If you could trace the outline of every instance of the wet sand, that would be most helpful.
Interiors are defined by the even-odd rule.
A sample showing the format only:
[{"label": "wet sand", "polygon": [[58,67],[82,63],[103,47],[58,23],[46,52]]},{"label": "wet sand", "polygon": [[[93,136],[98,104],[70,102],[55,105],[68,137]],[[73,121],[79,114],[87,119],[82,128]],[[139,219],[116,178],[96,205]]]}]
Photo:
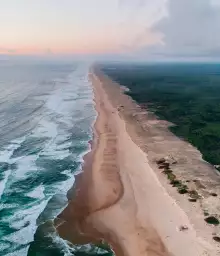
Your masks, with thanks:
[{"label": "wet sand", "polygon": [[[69,205],[58,217],[55,222],[59,235],[63,238],[75,244],[84,244],[90,242],[96,243],[103,239],[110,244],[117,255],[147,255],[151,256],[158,255],[178,255],[183,256],[218,255],[219,251],[218,245],[212,241],[212,235],[214,228],[205,224],[201,205],[193,204],[187,200],[186,195],[179,195],[168,183],[156,164],[156,159],[172,154],[177,160],[174,169],[188,164],[170,150],[179,147],[187,152],[188,146],[167,131],[167,124],[159,121],[152,116],[144,114],[142,109],[123,93],[123,89],[109,79],[96,68],[90,75],[94,91],[96,108],[98,115],[94,128],[94,139],[92,143],[92,151],[86,155],[83,171],[77,178],[74,188],[68,193]],[[212,178],[218,185],[218,175],[212,170]],[[196,154],[198,162],[197,166],[204,164],[200,156]],[[170,147],[164,148],[167,140],[170,140]],[[190,157],[196,153],[195,149],[191,149]],[[188,228],[181,230],[183,226]]]}]

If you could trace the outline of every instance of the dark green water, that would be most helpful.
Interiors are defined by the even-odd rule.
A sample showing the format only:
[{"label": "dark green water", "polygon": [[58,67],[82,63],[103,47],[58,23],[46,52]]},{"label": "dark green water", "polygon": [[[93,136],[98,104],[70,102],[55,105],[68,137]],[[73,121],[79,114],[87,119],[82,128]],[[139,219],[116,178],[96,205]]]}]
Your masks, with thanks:
[{"label": "dark green water", "polygon": [[53,227],[53,219],[60,213],[67,203],[66,193],[74,183],[74,175],[81,170],[82,157],[89,149],[88,141],[92,138],[92,127],[96,114],[94,110],[92,89],[87,79],[89,66],[85,64],[75,63],[71,61],[57,61],[16,60],[11,59],[7,60],[0,60],[0,115],[1,119],[0,128],[0,195],[1,199],[0,210],[0,255],[21,256],[89,255],[110,255],[107,251],[91,245],[79,246],[69,244],[58,237]]}]

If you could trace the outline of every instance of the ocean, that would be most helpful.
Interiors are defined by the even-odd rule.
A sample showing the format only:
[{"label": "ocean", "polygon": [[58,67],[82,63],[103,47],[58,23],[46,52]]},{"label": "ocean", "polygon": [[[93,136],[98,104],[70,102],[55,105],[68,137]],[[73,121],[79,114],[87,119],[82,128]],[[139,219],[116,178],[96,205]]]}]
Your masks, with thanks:
[{"label": "ocean", "polygon": [[[66,194],[74,182],[74,175],[81,171],[83,156],[89,149],[89,141],[92,137],[92,126],[96,117],[94,106],[92,88],[88,79],[89,64],[66,61],[16,60],[10,59],[0,59],[0,170],[0,255],[16,256],[53,255],[86,255],[84,254],[75,254],[79,247],[71,245],[57,236],[53,226],[53,220],[64,208],[67,204]],[[88,245],[80,248],[81,252],[88,250]]]}]

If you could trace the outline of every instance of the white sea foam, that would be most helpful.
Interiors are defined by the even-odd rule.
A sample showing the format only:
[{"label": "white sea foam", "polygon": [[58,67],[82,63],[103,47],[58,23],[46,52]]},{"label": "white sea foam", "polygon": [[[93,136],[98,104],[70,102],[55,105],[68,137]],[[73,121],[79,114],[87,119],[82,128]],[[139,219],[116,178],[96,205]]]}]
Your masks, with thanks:
[{"label": "white sea foam", "polygon": [[[0,161],[12,164],[15,163],[17,167],[12,170],[5,171],[5,178],[0,184],[0,193],[3,193],[8,181],[10,181],[8,190],[10,190],[10,184],[23,180],[34,173],[41,172],[36,162],[40,158],[61,160],[67,157],[71,157],[72,161],[83,162],[82,156],[89,150],[87,140],[91,139],[91,129],[87,126],[91,125],[91,121],[86,121],[84,128],[81,124],[87,115],[92,116],[95,120],[95,115],[92,98],[92,89],[90,88],[86,77],[87,73],[87,67],[83,67],[78,69],[68,76],[67,81],[56,79],[56,85],[47,100],[45,106],[45,110],[42,117],[37,125],[28,136],[35,138],[45,138],[47,139],[41,151],[36,154],[23,156],[15,158],[10,158],[13,154],[14,150],[18,149],[21,144],[28,137],[11,142],[9,146],[0,153]],[[18,231],[4,237],[2,241],[13,243],[16,251],[16,245],[24,245],[28,244],[33,240],[36,229],[36,221],[39,216],[44,210],[52,196],[56,194],[66,195],[67,191],[71,188],[75,180],[72,170],[66,169],[62,173],[67,175],[67,180],[50,184],[39,184],[30,191],[24,191],[24,195],[34,199],[33,201],[24,206],[17,206],[17,211],[11,216],[4,219],[8,222],[10,227],[18,229]],[[77,146],[80,142],[82,150],[78,152],[69,151],[74,142],[70,140],[76,125],[78,130],[80,128],[85,139],[81,140],[82,134],[79,141],[76,137]],[[15,256],[26,255],[28,247],[23,251],[18,251],[7,255]],[[13,208],[5,202],[4,206],[8,209]],[[69,247],[62,240],[66,247],[65,253],[68,253]]]},{"label": "white sea foam", "polygon": [[11,170],[9,170],[4,173],[4,178],[0,183],[0,200],[3,193],[7,183],[9,177],[11,173]]},{"label": "white sea foam", "polygon": [[30,243],[32,240],[33,242],[34,234],[37,228],[36,223],[36,221],[39,215],[45,208],[50,198],[46,199],[48,200],[42,201],[32,206],[27,209],[21,211],[17,211],[10,219],[10,227],[15,228],[20,228],[18,231],[4,237],[2,241],[7,241],[12,242],[16,244],[24,245]]},{"label": "white sea foam", "polygon": [[[11,161],[11,157],[13,154],[14,150],[16,150],[24,140],[25,139],[23,136],[22,138],[15,140],[12,141],[8,146],[3,149],[5,150],[0,151],[0,162],[8,163],[9,164],[13,163],[12,159]],[[12,171],[13,170],[9,169],[8,170],[4,172],[4,177],[0,183],[0,200],[3,193],[7,183],[10,175]]]},{"label": "white sea foam", "polygon": [[9,143],[9,145],[2,150],[0,152],[0,162],[4,162],[9,163],[10,161],[10,159],[13,154],[14,150],[16,150],[25,139],[25,137],[24,137],[11,141],[11,143]]},{"label": "white sea foam", "polygon": [[41,120],[40,121],[37,127],[36,128],[33,132],[34,136],[37,137],[56,137],[58,133],[57,128],[57,124],[50,121],[51,120],[46,120],[46,118],[45,118]]},{"label": "white sea foam", "polygon": [[5,256],[16,256],[21,255],[22,256],[27,255],[28,251],[28,247],[21,249],[14,252],[5,254]]},{"label": "white sea foam", "polygon": [[45,189],[43,185],[42,184],[36,187],[31,191],[25,194],[28,196],[29,197],[30,197],[41,200],[42,199],[45,197],[44,191]]},{"label": "white sea foam", "polygon": [[[59,189],[63,194],[66,194],[70,188],[71,188],[75,181],[75,179],[74,175],[71,174],[71,170],[67,170],[62,173],[66,174],[68,177],[68,178],[65,182],[65,186],[60,186]],[[62,185],[61,183],[60,185]]]},{"label": "white sea foam", "polygon": [[26,178],[27,174],[32,172],[37,171],[38,168],[37,167],[35,163],[38,157],[37,155],[28,155],[28,156],[16,158],[13,159],[13,162],[16,163],[17,167],[14,171],[13,169],[13,180],[17,180]]}]

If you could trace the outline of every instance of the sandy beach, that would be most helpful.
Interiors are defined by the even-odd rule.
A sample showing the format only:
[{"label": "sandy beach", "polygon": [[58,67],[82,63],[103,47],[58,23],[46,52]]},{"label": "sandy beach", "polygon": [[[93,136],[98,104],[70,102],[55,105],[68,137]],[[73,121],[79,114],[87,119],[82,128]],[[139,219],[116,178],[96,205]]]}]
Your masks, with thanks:
[{"label": "sandy beach", "polygon": [[[125,95],[122,87],[112,81],[96,68],[91,71],[90,78],[92,82],[94,93],[94,98],[98,115],[94,128],[94,138],[91,144],[92,150],[84,158],[85,162],[82,173],[78,175],[74,186],[68,194],[69,203],[65,210],[61,213],[55,221],[55,225],[60,236],[74,244],[96,243],[103,239],[111,245],[117,256],[130,256],[146,255],[150,256],[163,255],[189,256],[220,255],[219,243],[213,240],[213,236],[218,236],[220,232],[219,227],[207,224],[204,220],[204,210],[216,216],[220,215],[220,177],[212,166],[202,160],[201,154],[189,144],[179,139],[169,132],[167,122],[158,120],[152,113],[148,113]],[[187,181],[190,189],[196,189],[201,197],[195,202],[190,202],[187,195],[179,194],[175,188],[171,186],[156,162],[163,158],[171,160],[170,165],[176,176],[182,180]],[[212,192],[219,196],[214,197],[209,194]]]}]

